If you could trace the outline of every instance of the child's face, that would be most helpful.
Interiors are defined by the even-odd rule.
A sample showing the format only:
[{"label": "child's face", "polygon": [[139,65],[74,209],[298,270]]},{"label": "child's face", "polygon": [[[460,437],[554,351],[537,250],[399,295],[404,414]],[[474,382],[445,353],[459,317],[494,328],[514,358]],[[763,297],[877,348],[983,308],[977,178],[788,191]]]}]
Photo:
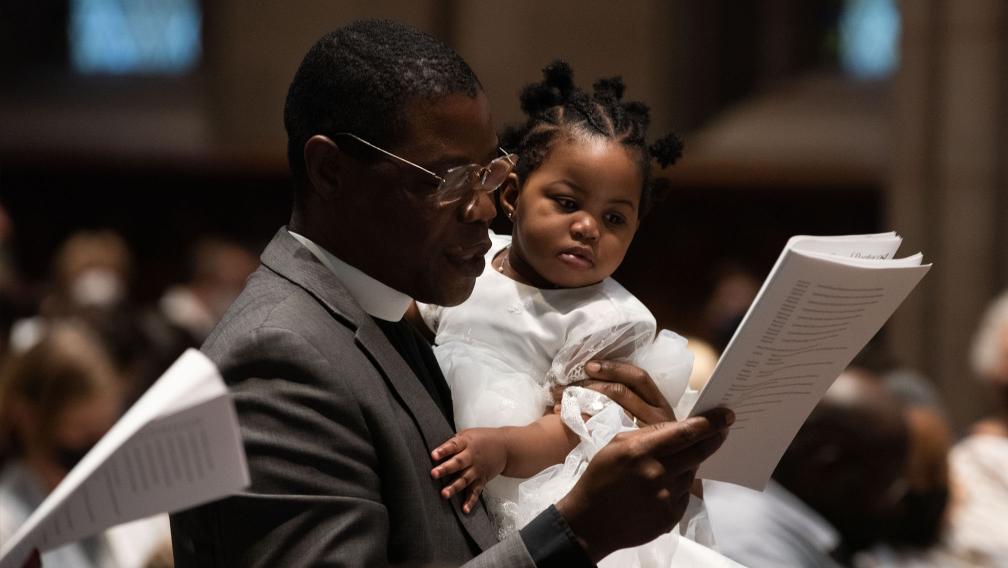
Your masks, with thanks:
[{"label": "child's face", "polygon": [[602,138],[557,141],[542,164],[529,175],[520,188],[508,187],[503,194],[503,208],[512,214],[515,226],[510,254],[512,265],[517,261],[534,272],[535,279],[565,288],[579,287],[596,283],[611,275],[621,263],[638,227],[638,209],[643,178],[638,165],[621,145]]}]

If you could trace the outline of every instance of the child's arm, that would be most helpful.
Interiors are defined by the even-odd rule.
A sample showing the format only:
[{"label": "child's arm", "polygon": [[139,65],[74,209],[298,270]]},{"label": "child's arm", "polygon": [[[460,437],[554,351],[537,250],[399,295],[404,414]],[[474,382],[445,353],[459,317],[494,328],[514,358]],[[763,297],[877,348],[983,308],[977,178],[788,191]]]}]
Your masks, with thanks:
[{"label": "child's arm", "polygon": [[549,466],[562,462],[564,458],[578,443],[578,437],[563,424],[558,414],[549,414],[525,427],[479,428],[465,430],[457,434],[432,452],[432,457],[435,461],[448,460],[431,470],[432,476],[437,479],[456,472],[459,476],[442,490],[442,497],[449,498],[469,485],[469,494],[462,508],[467,514],[475,504],[483,488],[488,481],[501,474],[522,478],[530,477]]}]

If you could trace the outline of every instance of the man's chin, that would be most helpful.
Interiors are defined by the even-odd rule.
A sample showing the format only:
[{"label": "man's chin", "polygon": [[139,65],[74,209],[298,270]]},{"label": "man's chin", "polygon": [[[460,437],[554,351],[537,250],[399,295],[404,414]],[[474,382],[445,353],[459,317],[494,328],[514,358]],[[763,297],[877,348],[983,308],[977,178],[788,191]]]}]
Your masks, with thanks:
[{"label": "man's chin", "polygon": [[442,282],[438,283],[425,293],[422,297],[418,295],[415,299],[424,303],[437,305],[445,307],[452,307],[461,304],[471,296],[475,285],[475,278],[464,278],[460,277],[448,282]]}]

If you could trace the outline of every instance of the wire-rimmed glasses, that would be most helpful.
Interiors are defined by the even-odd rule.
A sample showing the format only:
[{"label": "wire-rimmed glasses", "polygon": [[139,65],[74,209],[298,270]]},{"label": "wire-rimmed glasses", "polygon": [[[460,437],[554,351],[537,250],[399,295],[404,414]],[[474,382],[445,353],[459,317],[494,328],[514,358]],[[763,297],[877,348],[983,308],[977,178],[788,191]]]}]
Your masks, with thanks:
[{"label": "wire-rimmed glasses", "polygon": [[438,186],[433,193],[438,205],[449,205],[478,194],[491,194],[501,186],[513,170],[517,162],[518,156],[498,148],[502,155],[492,160],[487,165],[470,164],[454,167],[446,171],[443,176],[373,144],[349,132],[339,132],[334,136],[348,136],[361,143],[390,157],[415,168],[437,179]]}]

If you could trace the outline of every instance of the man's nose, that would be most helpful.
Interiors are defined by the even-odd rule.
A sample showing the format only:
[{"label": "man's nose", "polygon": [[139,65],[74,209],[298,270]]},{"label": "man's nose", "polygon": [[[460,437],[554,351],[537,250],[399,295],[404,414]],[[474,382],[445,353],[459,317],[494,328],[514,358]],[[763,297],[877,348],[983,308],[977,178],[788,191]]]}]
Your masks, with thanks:
[{"label": "man's nose", "polygon": [[462,221],[466,223],[480,222],[489,225],[497,213],[494,201],[491,195],[481,191],[475,191],[472,199],[466,206],[463,212]]}]

